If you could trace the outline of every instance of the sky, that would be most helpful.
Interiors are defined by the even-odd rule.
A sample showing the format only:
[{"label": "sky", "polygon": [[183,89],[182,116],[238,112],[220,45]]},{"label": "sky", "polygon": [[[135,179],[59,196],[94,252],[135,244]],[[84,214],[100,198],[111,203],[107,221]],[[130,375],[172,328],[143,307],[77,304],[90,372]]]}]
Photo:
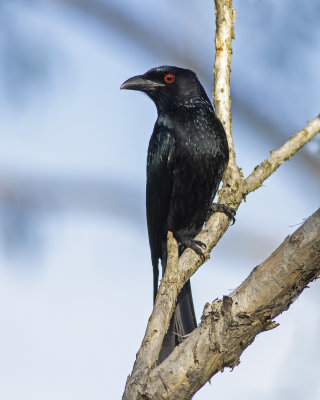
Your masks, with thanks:
[{"label": "sky", "polygon": [[[147,146],[156,117],[156,110],[150,99],[139,92],[119,92],[121,82],[158,65],[178,65],[195,69],[210,96],[213,84],[214,40],[214,2],[181,1],[151,3],[144,0],[115,2],[99,1],[88,2],[7,0],[0,3],[0,226],[0,398],[5,400],[70,399],[115,399],[121,397],[126,379],[130,372],[152,308],[152,273],[145,218],[145,170]],[[245,176],[270,153],[319,113],[320,28],[318,23],[320,8],[317,2],[244,0],[234,3],[237,13],[231,77],[233,131],[237,161]],[[320,141],[315,139],[270,177],[260,189],[249,195],[238,211],[236,223],[227,232],[212,253],[211,258],[191,280],[196,312],[198,319],[205,303],[230,292],[320,205]],[[320,296],[320,286],[318,282],[310,285],[288,311],[276,319],[281,326],[259,336],[243,354],[239,367],[218,374],[193,397],[197,400],[219,399],[301,399],[316,400],[320,398],[320,386],[318,375],[320,317],[317,312]]]}]

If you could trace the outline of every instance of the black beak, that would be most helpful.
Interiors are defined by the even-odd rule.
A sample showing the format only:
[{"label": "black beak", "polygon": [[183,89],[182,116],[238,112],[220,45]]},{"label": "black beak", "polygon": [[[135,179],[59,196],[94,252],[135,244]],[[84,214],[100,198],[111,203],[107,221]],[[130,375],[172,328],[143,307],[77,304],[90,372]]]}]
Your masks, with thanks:
[{"label": "black beak", "polygon": [[120,89],[134,90],[141,91],[146,91],[155,90],[156,88],[165,86],[165,84],[163,83],[156,82],[146,79],[143,75],[139,75],[128,79],[121,85]]}]

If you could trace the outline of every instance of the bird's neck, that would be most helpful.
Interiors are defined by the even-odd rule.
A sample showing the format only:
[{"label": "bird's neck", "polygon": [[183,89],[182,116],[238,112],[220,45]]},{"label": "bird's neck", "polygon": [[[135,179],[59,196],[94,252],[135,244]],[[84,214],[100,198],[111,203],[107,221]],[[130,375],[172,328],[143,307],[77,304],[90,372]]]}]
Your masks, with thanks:
[{"label": "bird's neck", "polygon": [[158,111],[158,115],[162,115],[167,114],[173,112],[188,112],[192,111],[203,110],[203,109],[213,111],[213,107],[211,103],[207,97],[199,96],[200,97],[195,97],[183,99],[175,99],[175,101],[166,101],[166,99],[160,99],[154,100]]},{"label": "bird's neck", "polygon": [[212,105],[207,96],[201,96],[197,97],[194,97],[186,99],[178,103],[178,107],[180,107],[188,109],[192,109],[196,108],[200,109],[207,108],[213,109]]}]

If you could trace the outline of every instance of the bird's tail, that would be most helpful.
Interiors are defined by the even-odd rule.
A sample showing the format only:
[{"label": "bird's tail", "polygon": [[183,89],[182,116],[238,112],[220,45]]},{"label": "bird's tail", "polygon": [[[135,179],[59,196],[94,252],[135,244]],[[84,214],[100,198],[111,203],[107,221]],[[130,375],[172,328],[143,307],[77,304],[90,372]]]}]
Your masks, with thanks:
[{"label": "bird's tail", "polygon": [[175,310],[172,316],[168,330],[164,338],[161,350],[159,355],[158,364],[159,364],[172,352],[175,347],[184,340],[186,336],[194,330],[197,326],[191,290],[190,279],[183,287],[181,291],[178,296]]}]

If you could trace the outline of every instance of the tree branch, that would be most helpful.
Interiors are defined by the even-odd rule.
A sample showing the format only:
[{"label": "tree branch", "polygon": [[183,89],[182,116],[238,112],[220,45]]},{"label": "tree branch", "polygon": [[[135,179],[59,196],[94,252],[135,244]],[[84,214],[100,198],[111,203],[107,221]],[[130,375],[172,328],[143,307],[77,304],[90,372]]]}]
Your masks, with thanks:
[{"label": "tree branch", "polygon": [[166,268],[166,272],[159,289],[152,314],[149,320],[144,339],[137,355],[135,366],[135,368],[140,369],[145,367],[152,368],[155,364],[158,358],[161,348],[163,338],[169,326],[171,317],[173,313],[177,296],[180,290],[178,276],[178,245],[171,232],[168,232],[168,238],[167,243],[168,251]]},{"label": "tree branch", "polygon": [[239,178],[241,178],[236,165],[231,126],[231,115],[230,110],[231,106],[230,83],[231,64],[232,44],[232,38],[234,38],[234,29],[235,11],[232,6],[232,0],[215,0],[216,20],[216,32],[215,37],[216,55],[214,67],[214,84],[213,97],[215,109],[217,115],[221,121],[225,129],[229,146],[229,168],[232,168]]},{"label": "tree branch", "polygon": [[270,157],[255,168],[253,172],[245,179],[244,194],[251,192],[259,188],[268,177],[285,161],[286,161],[315,136],[320,130],[320,115],[309,122],[305,128],[299,131],[280,147],[278,150],[270,152]]},{"label": "tree branch", "polygon": [[[163,338],[168,327],[178,294],[182,287],[203,262],[197,254],[188,248],[178,260],[173,238],[168,234],[169,258],[173,260],[170,267],[166,269],[142,345],[138,353],[132,374],[128,379],[123,399],[189,399],[213,375],[226,366],[235,367],[243,351],[261,331],[271,329],[277,325],[271,319],[288,308],[293,301],[310,281],[316,278],[320,269],[319,261],[320,247],[319,239],[320,223],[320,210],[300,228],[275,251],[272,256],[252,272],[246,281],[235,291],[229,297],[225,296],[222,302],[215,302],[206,306],[202,319],[201,325],[158,366],[156,364]],[[320,117],[316,118],[275,152],[244,180],[236,163],[231,130],[230,95],[230,68],[232,48],[233,26],[235,15],[232,5],[232,0],[215,0],[216,10],[216,49],[214,99],[216,113],[224,125],[229,143],[230,157],[220,193],[220,201],[237,209],[247,194],[260,186],[266,178],[316,134],[320,128]],[[215,213],[210,219],[203,230],[196,238],[207,245],[205,256],[207,260],[210,256],[210,252],[230,225],[228,219],[223,213]]]},{"label": "tree branch", "polygon": [[155,367],[161,348],[164,336],[168,329],[175,305],[178,294],[182,287],[178,277],[178,245],[171,232],[168,232],[167,239],[167,261],[165,274],[161,282],[157,295],[152,314],[149,319],[145,335],[136,359],[131,376],[132,377],[128,377],[123,400],[141,399],[141,388],[146,384],[151,369]]},{"label": "tree branch", "polygon": [[182,400],[189,399],[198,390],[216,373],[226,367],[234,368],[239,362],[239,358],[244,350],[252,343],[256,335],[277,326],[273,319],[278,315],[289,308],[292,303],[300,294],[306,286],[320,274],[320,208],[298,229],[291,235],[287,237],[268,259],[254,269],[242,285],[222,300],[206,305],[201,320],[200,326],[190,334],[188,338],[178,346],[166,360],[158,366],[149,371],[141,370],[135,376],[134,385],[136,390],[134,396],[128,392],[124,399],[159,399]]},{"label": "tree branch", "polygon": [[[226,295],[221,301],[206,305],[200,326],[158,367],[151,372],[148,384],[147,397],[154,399],[189,399],[211,377],[220,370],[227,366],[232,368],[239,363],[239,357],[247,346],[251,344],[257,334],[263,331],[271,329],[278,325],[271,320],[287,309],[303,290],[309,282],[315,279],[320,273],[320,208],[301,227],[285,240],[269,258],[253,270],[245,282],[228,297]],[[165,389],[158,378],[159,374],[169,389]]]}]

